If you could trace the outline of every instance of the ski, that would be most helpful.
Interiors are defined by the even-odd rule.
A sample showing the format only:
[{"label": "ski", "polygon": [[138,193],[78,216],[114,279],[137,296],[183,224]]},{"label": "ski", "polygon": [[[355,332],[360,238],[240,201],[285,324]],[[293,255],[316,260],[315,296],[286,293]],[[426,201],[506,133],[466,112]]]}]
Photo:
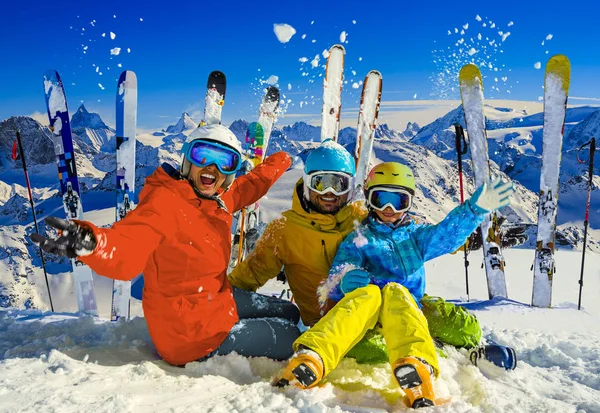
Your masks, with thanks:
[{"label": "ski", "polygon": [[[488,152],[487,137],[483,107],[484,102],[482,76],[476,65],[468,64],[461,69],[459,76],[461,95],[472,160],[476,186],[478,187],[489,182],[491,176]],[[486,216],[481,226],[483,250],[489,297],[490,299],[495,296],[507,297],[507,292],[504,268],[504,260],[501,249],[500,236],[496,212]]]},{"label": "ski", "polygon": [[[45,98],[58,169],[58,174],[66,219],[83,219],[83,210],[80,195],[80,190],[76,167],[75,156],[66,97],[62,81],[58,73],[53,70],[47,70],[44,75],[44,86]],[[90,268],[77,260],[71,259],[74,278],[74,284],[79,311],[91,315],[97,316],[98,312],[92,272]]]},{"label": "ski", "polygon": [[355,195],[362,198],[364,181],[370,169],[370,163],[374,140],[376,126],[381,98],[382,86],[382,76],[380,72],[373,70],[366,75],[363,85],[357,130],[357,134],[355,150],[356,168],[355,186],[356,184]]},{"label": "ski", "polygon": [[226,77],[224,73],[220,71],[214,71],[209,74],[207,82],[207,91],[205,99],[205,104],[204,119],[200,122],[200,126],[215,124],[221,124],[222,114],[222,109],[224,104],[226,89]]},{"label": "ski", "polygon": [[334,45],[329,50],[323,87],[324,87],[323,96],[321,131],[321,141],[330,138],[337,142],[340,121],[341,103],[341,98],[343,82],[343,75],[345,48],[341,45]]},{"label": "ski", "polygon": [[[273,125],[276,121],[280,98],[280,93],[278,88],[274,86],[269,86],[266,90],[260,106],[258,121],[249,124],[246,135],[246,165],[248,166],[244,172],[247,173],[254,167],[262,163],[266,154]],[[241,262],[254,248],[259,236],[258,225],[260,220],[259,207],[259,201],[254,204],[242,209],[236,218],[233,228],[235,228],[233,241],[232,254],[230,261],[230,269]]]},{"label": "ski", "polygon": [[570,79],[570,63],[565,55],[555,55],[549,59],[546,68],[545,78],[542,165],[540,183],[540,193],[538,215],[538,228],[535,259],[533,267],[534,274],[532,300],[532,305],[538,307],[551,307],[552,283],[555,270],[554,253],[555,245],[556,221],[558,206],[559,177],[562,145]]},{"label": "ski", "polygon": [[[116,160],[117,164],[116,189],[116,222],[125,217],[128,212],[134,208],[135,162],[136,134],[137,104],[137,77],[133,71],[124,71],[120,76],[118,83],[116,99]],[[130,313],[131,281],[114,280],[111,310],[111,320],[116,321],[121,317],[129,319]]]}]

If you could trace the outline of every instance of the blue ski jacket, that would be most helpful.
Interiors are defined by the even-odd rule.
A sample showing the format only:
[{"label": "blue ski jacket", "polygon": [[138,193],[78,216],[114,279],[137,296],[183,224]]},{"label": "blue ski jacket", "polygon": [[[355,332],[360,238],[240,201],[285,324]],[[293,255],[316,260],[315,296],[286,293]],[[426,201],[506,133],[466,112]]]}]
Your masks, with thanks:
[{"label": "blue ski jacket", "polygon": [[425,291],[426,281],[424,263],[439,256],[456,251],[483,221],[485,215],[476,213],[469,201],[453,209],[438,225],[429,225],[419,224],[410,219],[396,227],[378,221],[371,216],[367,217],[357,229],[347,236],[338,249],[327,279],[320,287],[319,298],[322,304],[328,297],[337,302],[344,296],[340,288],[341,279],[350,271],[363,271],[367,273],[371,283],[381,288],[388,283],[396,282],[407,288],[419,305]]}]

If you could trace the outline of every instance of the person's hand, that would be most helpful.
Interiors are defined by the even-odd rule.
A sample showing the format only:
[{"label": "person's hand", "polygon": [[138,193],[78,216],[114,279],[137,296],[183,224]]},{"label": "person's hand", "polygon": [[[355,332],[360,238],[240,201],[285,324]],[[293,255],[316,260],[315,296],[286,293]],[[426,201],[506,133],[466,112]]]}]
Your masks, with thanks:
[{"label": "person's hand", "polygon": [[486,214],[501,208],[510,204],[510,198],[515,191],[513,183],[504,181],[500,177],[490,183],[481,185],[472,196],[469,201],[470,204],[473,208],[475,213],[480,214]]},{"label": "person's hand", "polygon": [[59,237],[55,240],[50,239],[36,233],[31,234],[30,239],[36,243],[46,252],[70,258],[91,255],[97,244],[96,239],[91,229],[75,222],[54,217],[47,217],[44,222],[50,226],[59,230]]},{"label": "person's hand", "polygon": [[347,294],[353,291],[358,288],[366,286],[370,283],[370,278],[367,272],[363,270],[355,269],[345,274],[341,281],[340,288],[343,294]]}]

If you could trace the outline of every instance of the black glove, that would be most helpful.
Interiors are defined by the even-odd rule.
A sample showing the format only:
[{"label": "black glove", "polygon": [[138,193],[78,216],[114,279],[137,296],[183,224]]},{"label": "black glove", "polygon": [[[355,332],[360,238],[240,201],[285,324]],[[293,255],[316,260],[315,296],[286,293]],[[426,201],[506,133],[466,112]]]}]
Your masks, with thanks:
[{"label": "black glove", "polygon": [[70,258],[76,258],[82,256],[90,255],[96,247],[97,242],[92,230],[75,222],[54,217],[47,217],[44,222],[50,226],[59,230],[59,236],[55,241],[36,233],[31,234],[30,239],[39,245],[46,252]]}]

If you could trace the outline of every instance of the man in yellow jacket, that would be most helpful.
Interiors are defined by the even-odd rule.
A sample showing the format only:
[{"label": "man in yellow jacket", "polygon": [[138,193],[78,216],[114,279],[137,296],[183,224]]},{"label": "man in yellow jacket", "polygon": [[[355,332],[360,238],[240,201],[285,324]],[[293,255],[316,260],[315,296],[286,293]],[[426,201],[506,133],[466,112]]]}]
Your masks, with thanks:
[{"label": "man in yellow jacket", "polygon": [[368,213],[362,202],[349,202],[353,187],[353,178],[355,174],[355,161],[346,149],[329,139],[312,151],[306,161],[304,177],[296,185],[292,197],[292,208],[282,213],[282,217],[271,222],[258,242],[255,250],[229,274],[230,283],[238,288],[254,291],[279,274],[283,267],[296,303],[299,307],[303,323],[307,326],[313,326],[322,316],[316,291],[319,285],[326,278],[339,246],[344,239]]}]

